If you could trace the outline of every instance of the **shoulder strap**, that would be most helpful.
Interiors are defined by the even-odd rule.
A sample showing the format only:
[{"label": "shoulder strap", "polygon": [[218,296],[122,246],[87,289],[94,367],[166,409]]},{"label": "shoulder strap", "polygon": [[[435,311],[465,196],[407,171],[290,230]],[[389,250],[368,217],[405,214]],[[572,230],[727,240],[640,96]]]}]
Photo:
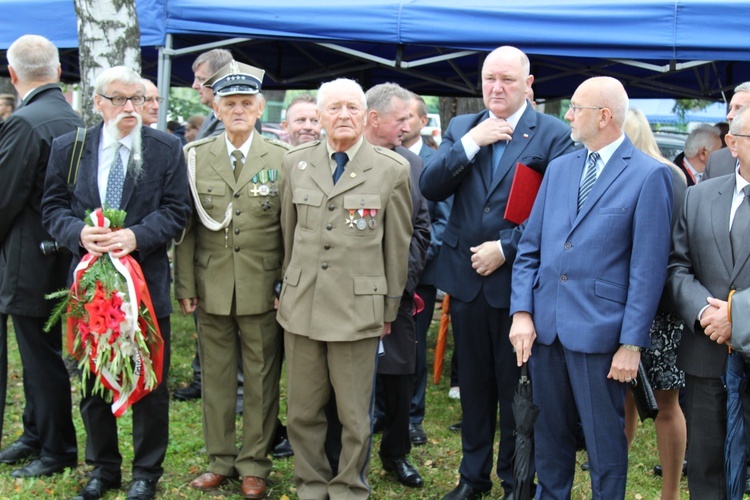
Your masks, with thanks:
[{"label": "shoulder strap", "polygon": [[69,192],[72,192],[77,181],[79,165],[82,154],[86,136],[87,134],[87,129],[83,127],[77,127],[76,136],[70,160],[67,182]]}]

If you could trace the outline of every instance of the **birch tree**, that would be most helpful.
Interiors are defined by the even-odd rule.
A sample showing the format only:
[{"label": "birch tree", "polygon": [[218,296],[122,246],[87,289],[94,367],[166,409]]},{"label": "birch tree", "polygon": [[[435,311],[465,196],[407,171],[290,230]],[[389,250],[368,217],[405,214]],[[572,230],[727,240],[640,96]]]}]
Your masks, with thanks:
[{"label": "birch tree", "polygon": [[93,108],[93,98],[94,84],[98,74],[109,67],[121,65],[129,67],[140,74],[141,68],[140,33],[135,0],[74,0],[78,23],[79,48],[82,106],[83,120],[90,125],[99,120]]}]

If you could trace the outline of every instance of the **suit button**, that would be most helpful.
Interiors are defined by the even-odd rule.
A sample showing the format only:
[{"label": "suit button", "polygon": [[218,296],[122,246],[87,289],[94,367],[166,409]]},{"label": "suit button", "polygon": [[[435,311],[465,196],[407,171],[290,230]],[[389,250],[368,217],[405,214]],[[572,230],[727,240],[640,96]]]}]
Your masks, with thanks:
[{"label": "suit button", "polygon": [[239,234],[240,232],[240,230],[239,229],[235,229],[234,232],[234,234]]},{"label": "suit button", "polygon": [[324,249],[327,250],[329,250],[331,248],[330,244],[326,244],[325,246],[324,244]]},{"label": "suit button", "polygon": [[484,213],[490,213],[490,207],[485,207],[484,209]]},{"label": "suit button", "polygon": [[234,249],[235,252],[239,252],[240,251],[240,247],[238,246],[237,245]]},{"label": "suit button", "polygon": [[328,265],[325,261],[321,266],[323,270],[326,270],[328,267]]},{"label": "suit button", "polygon": [[330,231],[331,229],[332,231],[332,224],[327,224],[326,227],[326,229]]},{"label": "suit button", "polygon": [[234,196],[235,198],[239,198],[240,197],[240,193],[235,193]]},{"label": "suit button", "polygon": [[330,204],[328,207],[329,211],[333,211],[335,209],[335,205],[334,204]]},{"label": "suit button", "polygon": [[561,282],[565,283],[566,281],[567,283],[568,277],[566,275],[562,275],[560,278]]},{"label": "suit button", "polygon": [[235,214],[239,216],[241,213],[241,212],[239,209],[235,211]]},{"label": "suit button", "polygon": [[564,246],[564,248],[568,250],[572,248],[572,244],[570,242],[566,242]]}]

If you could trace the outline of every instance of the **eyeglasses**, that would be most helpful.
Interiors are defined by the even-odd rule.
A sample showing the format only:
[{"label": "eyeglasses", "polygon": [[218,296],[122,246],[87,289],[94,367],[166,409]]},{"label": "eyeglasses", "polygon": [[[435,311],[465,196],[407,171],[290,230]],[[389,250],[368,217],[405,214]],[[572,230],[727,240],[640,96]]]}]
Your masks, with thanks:
[{"label": "eyeglasses", "polygon": [[113,105],[117,107],[123,107],[129,99],[134,106],[143,105],[146,100],[145,96],[139,95],[129,97],[119,96],[107,96],[102,94],[98,94],[102,97],[109,100]]},{"label": "eyeglasses", "polygon": [[579,110],[584,109],[594,109],[599,110],[604,109],[603,107],[589,106],[577,106],[579,105],[570,104],[568,109],[574,113],[575,113]]},{"label": "eyeglasses", "polygon": [[739,134],[729,133],[734,137],[738,137],[749,138],[750,136],[750,135],[743,134]]},{"label": "eyeglasses", "polygon": [[164,99],[163,97],[148,97],[146,98],[145,99],[145,103],[146,102],[153,103],[151,102],[161,103],[165,100]]}]

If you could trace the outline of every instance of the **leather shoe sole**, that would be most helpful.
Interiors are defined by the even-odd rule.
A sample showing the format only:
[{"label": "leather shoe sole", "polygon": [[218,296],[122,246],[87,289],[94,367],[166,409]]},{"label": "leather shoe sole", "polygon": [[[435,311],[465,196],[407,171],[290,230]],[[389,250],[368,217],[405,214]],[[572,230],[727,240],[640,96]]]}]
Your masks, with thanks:
[{"label": "leather shoe sole", "polygon": [[13,471],[10,476],[16,478],[39,477],[43,477],[50,476],[62,472],[64,469],[77,467],[77,463],[61,461],[48,457],[40,457],[23,467]]},{"label": "leather shoe sole", "polygon": [[7,464],[16,464],[24,461],[36,459],[40,456],[40,450],[27,445],[20,441],[16,441],[0,452],[0,463]]},{"label": "leather shoe sole", "polygon": [[97,477],[95,477],[90,479],[86,486],[75,496],[73,500],[96,500],[101,498],[108,490],[115,489],[119,489],[121,486],[121,480],[107,481]]},{"label": "leather shoe sole", "polygon": [[485,497],[489,495],[491,491],[482,491],[476,490],[467,484],[460,482],[453,490],[443,497],[443,500],[477,500]]},{"label": "leather shoe sole", "polygon": [[190,486],[193,488],[203,491],[207,491],[212,490],[226,483],[228,477],[210,472],[206,472],[198,477],[191,481]]},{"label": "leather shoe sole", "polygon": [[406,458],[402,457],[394,459],[383,459],[381,458],[384,470],[390,472],[394,472],[397,476],[399,482],[405,486],[415,488],[423,487],[423,480],[420,474]]},{"label": "leather shoe sole", "polygon": [[261,478],[252,476],[247,476],[242,479],[241,491],[244,498],[255,499],[261,499],[266,497],[266,487],[265,480]]}]

